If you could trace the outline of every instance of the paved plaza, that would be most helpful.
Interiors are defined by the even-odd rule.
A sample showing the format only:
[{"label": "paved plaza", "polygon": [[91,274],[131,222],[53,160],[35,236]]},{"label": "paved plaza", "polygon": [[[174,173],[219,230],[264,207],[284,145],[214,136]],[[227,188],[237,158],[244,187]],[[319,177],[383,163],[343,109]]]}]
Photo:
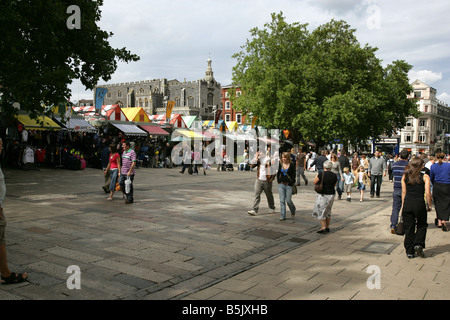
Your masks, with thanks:
[{"label": "paved plaza", "polygon": [[117,192],[113,201],[106,201],[107,195],[102,191],[103,175],[102,170],[89,168],[79,171],[43,168],[29,171],[3,168],[7,189],[5,208],[7,219],[7,246],[11,271],[29,273],[28,282],[0,287],[0,299],[25,300],[259,300],[364,300],[372,299],[393,300],[429,300],[450,299],[450,233],[443,232],[433,225],[435,211],[429,212],[426,258],[406,259],[401,236],[390,234],[389,223],[392,201],[392,185],[387,179],[383,182],[381,197],[370,199],[368,191],[364,202],[360,203],[358,191],[354,188],[353,201],[336,200],[332,212],[331,233],[324,235],[316,234],[320,223],[311,216],[315,200],[312,180],[316,173],[307,172],[310,183],[299,187],[299,194],[293,196],[297,211],[295,218],[280,221],[277,184],[273,188],[277,212],[271,214],[263,193],[259,215],[248,215],[253,199],[253,187],[257,173],[249,172],[208,170],[206,177],[201,170],[198,176],[179,173],[179,169],[137,168],[135,180],[135,203],[126,205]]}]

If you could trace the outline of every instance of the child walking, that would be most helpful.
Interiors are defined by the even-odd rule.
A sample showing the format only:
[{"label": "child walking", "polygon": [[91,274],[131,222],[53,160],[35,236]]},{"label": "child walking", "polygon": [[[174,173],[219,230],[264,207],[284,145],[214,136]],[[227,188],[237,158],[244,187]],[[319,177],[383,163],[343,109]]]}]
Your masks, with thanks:
[{"label": "child walking", "polygon": [[358,177],[358,190],[360,190],[360,202],[362,202],[363,201],[364,191],[366,187],[366,184],[370,185],[370,178],[369,178],[367,173],[365,170],[364,166],[360,166],[359,168]]},{"label": "child walking", "polygon": [[349,202],[351,202],[351,190],[354,183],[355,176],[350,170],[347,166],[343,170],[344,184],[345,182],[344,190],[347,194],[347,199],[345,199]]}]

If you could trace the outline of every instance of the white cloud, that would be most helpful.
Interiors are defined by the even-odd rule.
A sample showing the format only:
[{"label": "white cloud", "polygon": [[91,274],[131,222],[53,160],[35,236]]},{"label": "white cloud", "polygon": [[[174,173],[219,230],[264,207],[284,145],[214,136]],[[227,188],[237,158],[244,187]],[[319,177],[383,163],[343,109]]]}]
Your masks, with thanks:
[{"label": "white cloud", "polygon": [[438,95],[437,98],[447,104],[450,105],[450,94],[446,93],[448,92],[443,92],[443,93]]},{"label": "white cloud", "polygon": [[438,81],[442,80],[442,72],[436,73],[432,71],[428,70],[422,70],[414,71],[416,70],[411,70],[408,75],[411,82],[416,80],[417,79],[418,79],[425,83],[430,85],[437,82]]}]

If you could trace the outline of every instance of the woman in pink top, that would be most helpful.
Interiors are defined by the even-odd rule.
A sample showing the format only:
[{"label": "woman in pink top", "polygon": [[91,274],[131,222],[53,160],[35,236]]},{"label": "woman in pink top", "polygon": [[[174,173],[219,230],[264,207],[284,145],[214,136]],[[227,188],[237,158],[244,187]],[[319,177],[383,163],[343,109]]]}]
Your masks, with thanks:
[{"label": "woman in pink top", "polygon": [[117,179],[119,175],[121,169],[120,164],[120,160],[121,158],[118,152],[117,153],[117,148],[115,144],[111,144],[109,147],[110,150],[109,161],[108,165],[104,172],[105,176],[109,169],[110,171],[111,180],[109,188],[110,190],[110,196],[106,199],[108,200],[112,200],[113,198],[114,193],[116,185]]}]

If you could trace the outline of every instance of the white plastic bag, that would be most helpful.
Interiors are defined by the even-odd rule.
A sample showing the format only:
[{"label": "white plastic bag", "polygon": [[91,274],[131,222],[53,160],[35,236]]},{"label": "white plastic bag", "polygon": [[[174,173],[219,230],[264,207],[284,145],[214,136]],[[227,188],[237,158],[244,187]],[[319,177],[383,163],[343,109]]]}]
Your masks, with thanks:
[{"label": "white plastic bag", "polygon": [[128,175],[126,182],[125,180],[125,192],[126,194],[130,193],[131,187],[131,179]]}]

